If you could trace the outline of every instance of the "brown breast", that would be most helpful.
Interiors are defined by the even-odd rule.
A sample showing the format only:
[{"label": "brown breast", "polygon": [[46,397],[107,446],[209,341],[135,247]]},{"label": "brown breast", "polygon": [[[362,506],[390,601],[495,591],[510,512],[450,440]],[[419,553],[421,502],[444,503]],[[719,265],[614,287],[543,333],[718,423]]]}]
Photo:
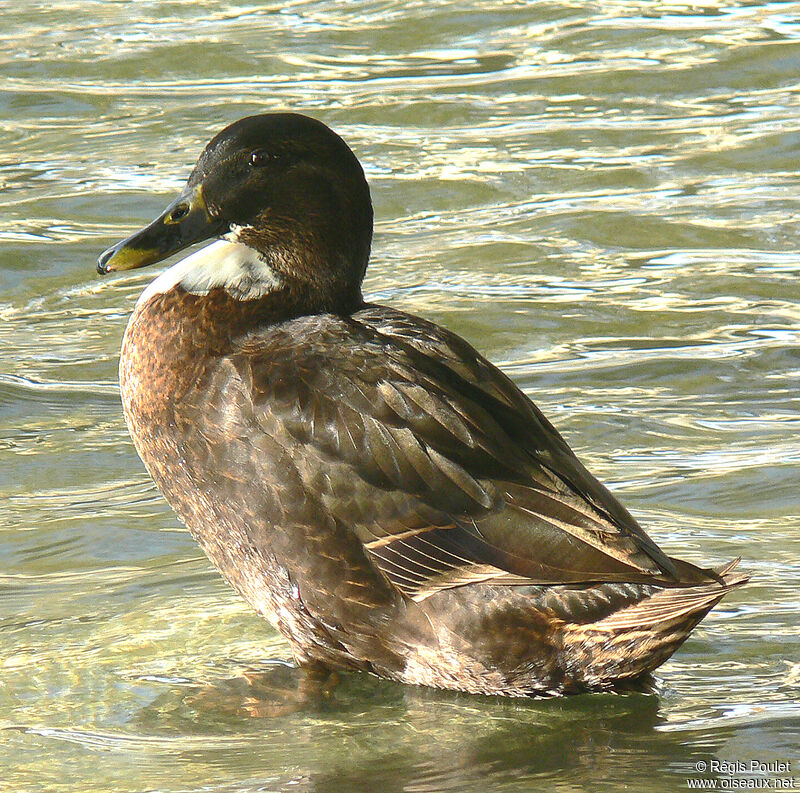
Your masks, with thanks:
[{"label": "brown breast", "polygon": [[[126,421],[139,454],[157,486],[219,571],[260,614],[271,620],[291,642],[297,658],[369,670],[376,654],[385,673],[401,664],[393,652],[379,649],[371,634],[377,613],[396,609],[402,600],[373,567],[356,537],[343,530],[306,491],[297,472],[285,466],[280,443],[258,433],[245,383],[232,373],[229,383],[223,375],[249,332],[297,314],[291,294],[273,293],[254,301],[238,301],[219,288],[206,295],[194,295],[177,287],[136,307],[125,333],[120,362],[120,382]],[[259,481],[250,463],[251,454],[266,458],[258,471],[268,481]],[[307,602],[321,599],[327,608],[320,609]]]}]

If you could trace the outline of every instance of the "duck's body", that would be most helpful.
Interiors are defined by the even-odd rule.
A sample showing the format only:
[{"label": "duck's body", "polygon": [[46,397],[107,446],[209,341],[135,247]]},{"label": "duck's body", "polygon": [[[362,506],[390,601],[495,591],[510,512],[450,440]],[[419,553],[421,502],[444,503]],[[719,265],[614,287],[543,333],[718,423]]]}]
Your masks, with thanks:
[{"label": "duck's body", "polygon": [[[262,116],[240,121],[211,141],[184,193],[149,229],[103,256],[102,270],[151,262],[156,239],[183,222],[198,224],[201,208],[212,233],[229,236],[175,266],[150,285],[139,301],[125,333],[120,366],[124,412],[138,451],[161,491],[226,579],[286,636],[300,665],[369,671],[399,681],[492,694],[525,695],[606,687],[651,671],[673,652],[710,608],[744,577],[701,569],[664,555],[613,496],[583,467],[552,426],[508,378],[456,335],[419,318],[362,302],[360,288],[371,236],[371,210],[360,167],[339,138],[316,122],[296,116]],[[260,196],[242,216],[209,199],[218,159],[236,160],[240,149],[253,161],[266,150],[287,152],[282,172],[262,175],[258,195],[246,170],[244,194]],[[272,188],[280,176],[287,187],[302,187],[297,207]],[[307,226],[319,217],[323,199],[335,216],[323,233]],[[193,230],[164,254],[199,236]]]}]

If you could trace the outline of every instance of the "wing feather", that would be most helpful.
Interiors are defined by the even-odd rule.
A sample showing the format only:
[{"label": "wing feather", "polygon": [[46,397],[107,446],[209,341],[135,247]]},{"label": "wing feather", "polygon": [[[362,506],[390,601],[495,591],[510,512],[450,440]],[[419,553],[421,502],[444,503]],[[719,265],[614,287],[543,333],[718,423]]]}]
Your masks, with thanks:
[{"label": "wing feather", "polygon": [[460,338],[428,322],[383,307],[369,306],[349,317],[323,316],[300,318],[261,330],[244,340],[231,359],[251,408],[255,430],[269,434],[296,468],[309,494],[343,524],[386,578],[408,596],[420,600],[441,589],[489,581],[529,585],[610,581],[677,583],[680,578],[672,561],[657,547],[620,503],[584,468],[552,425],[511,381]]}]

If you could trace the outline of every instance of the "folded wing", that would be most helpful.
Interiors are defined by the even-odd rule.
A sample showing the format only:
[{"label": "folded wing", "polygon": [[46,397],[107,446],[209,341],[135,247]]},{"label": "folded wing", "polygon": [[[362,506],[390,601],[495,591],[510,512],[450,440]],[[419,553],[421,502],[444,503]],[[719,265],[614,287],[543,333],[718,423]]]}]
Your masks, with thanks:
[{"label": "folded wing", "polygon": [[[580,463],[559,434],[517,387],[462,339],[430,323],[383,307],[369,306],[350,317],[316,316],[289,321],[246,339],[230,360],[238,385],[250,401],[246,431],[283,439],[283,449],[312,495],[340,523],[347,526],[386,579],[417,601],[443,589],[486,581],[516,585],[625,581],[673,585],[714,580],[708,572],[666,557],[625,509]],[[218,377],[232,378],[228,369]]]}]

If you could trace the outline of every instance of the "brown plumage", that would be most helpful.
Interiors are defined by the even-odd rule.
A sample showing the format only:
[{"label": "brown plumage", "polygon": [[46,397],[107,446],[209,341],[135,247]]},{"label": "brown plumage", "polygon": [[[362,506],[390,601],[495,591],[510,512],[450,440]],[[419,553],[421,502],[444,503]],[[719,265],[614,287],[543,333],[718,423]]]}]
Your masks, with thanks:
[{"label": "brown plumage", "polygon": [[229,127],[209,144],[182,195],[151,226],[100,257],[101,272],[148,264],[196,240],[227,233],[229,241],[212,254],[186,259],[141,298],[126,330],[120,365],[124,411],[139,454],[162,492],[225,578],[287,637],[299,664],[368,671],[405,682],[505,695],[560,693],[608,686],[649,672],[667,658],[720,598],[747,579],[726,568],[714,572],[665,556],[618,501],[584,468],[549,422],[516,386],[461,338],[425,320],[362,301],[360,290],[373,225],[368,192],[359,163],[341,140],[317,121],[289,115],[251,117]]}]

